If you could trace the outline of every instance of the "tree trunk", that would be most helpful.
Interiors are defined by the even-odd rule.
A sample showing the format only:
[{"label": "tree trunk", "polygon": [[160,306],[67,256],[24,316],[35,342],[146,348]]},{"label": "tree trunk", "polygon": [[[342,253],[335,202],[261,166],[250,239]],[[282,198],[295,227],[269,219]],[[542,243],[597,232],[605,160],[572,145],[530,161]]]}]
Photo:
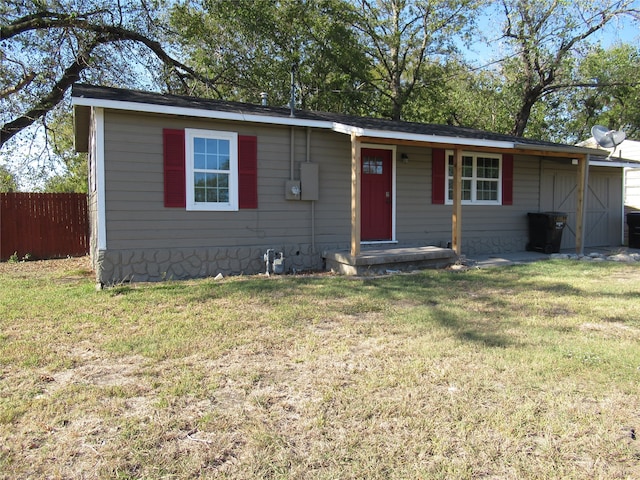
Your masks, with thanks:
[{"label": "tree trunk", "polygon": [[524,92],[522,104],[515,117],[515,122],[511,134],[518,137],[523,137],[529,120],[530,118],[532,109],[542,95],[543,87],[538,86]]}]

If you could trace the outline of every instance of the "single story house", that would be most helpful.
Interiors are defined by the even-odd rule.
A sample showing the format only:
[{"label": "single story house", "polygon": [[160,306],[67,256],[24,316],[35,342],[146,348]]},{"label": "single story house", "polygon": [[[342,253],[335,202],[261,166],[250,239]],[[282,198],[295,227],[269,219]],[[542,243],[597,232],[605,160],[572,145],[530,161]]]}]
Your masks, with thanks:
[{"label": "single story house", "polygon": [[563,211],[569,215],[561,246],[581,251],[586,247],[621,245],[623,224],[623,164],[603,158],[591,158],[601,153],[593,148],[557,144],[458,127],[403,122],[85,85],[73,87],[76,150],[89,154],[89,194],[91,226],[91,254],[98,281],[105,284],[129,280],[139,281],[263,272],[270,268],[286,272],[331,268],[348,273],[352,267],[373,268],[372,251],[386,252],[394,264],[452,263],[454,256],[523,251],[528,242],[528,212]]}]

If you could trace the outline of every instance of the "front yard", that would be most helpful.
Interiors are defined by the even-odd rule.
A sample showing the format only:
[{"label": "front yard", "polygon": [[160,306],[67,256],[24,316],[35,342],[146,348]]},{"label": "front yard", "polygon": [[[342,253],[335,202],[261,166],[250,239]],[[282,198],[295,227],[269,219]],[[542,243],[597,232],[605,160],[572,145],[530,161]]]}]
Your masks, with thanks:
[{"label": "front yard", "polygon": [[86,258],[55,261],[0,264],[0,478],[277,478],[292,479],[399,478],[640,478],[640,267],[636,265],[550,261],[530,265],[458,272],[434,271],[372,279],[354,279],[332,276],[247,277],[119,286],[96,292]]}]

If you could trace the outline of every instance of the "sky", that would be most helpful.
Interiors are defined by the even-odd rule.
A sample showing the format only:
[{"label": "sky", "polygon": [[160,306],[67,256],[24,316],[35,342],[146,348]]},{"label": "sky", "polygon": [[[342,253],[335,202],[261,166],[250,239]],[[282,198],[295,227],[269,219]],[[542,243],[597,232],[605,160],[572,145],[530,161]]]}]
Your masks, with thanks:
[{"label": "sky", "polygon": [[[460,44],[459,47],[464,57],[478,67],[489,66],[504,57],[496,45],[502,33],[502,25],[498,22],[502,20],[504,13],[490,10],[478,20],[477,36],[480,40],[468,47]],[[630,18],[626,18],[613,21],[601,31],[597,33],[591,38],[600,42],[603,47],[607,48],[620,43],[628,43],[638,45],[640,41],[640,31],[637,20],[635,26]],[[640,0],[633,0],[632,6],[640,11]],[[488,40],[493,45],[487,45],[484,39]],[[497,23],[496,18],[500,19]]]}]

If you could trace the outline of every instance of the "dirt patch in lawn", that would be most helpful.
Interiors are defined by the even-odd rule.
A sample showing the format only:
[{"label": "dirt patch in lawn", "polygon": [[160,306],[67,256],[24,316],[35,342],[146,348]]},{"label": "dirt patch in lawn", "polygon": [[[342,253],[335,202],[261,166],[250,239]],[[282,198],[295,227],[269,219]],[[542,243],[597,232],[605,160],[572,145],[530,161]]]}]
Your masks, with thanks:
[{"label": "dirt patch in lawn", "polygon": [[53,276],[58,278],[73,277],[81,278],[92,275],[92,271],[90,257],[85,256],[83,257],[69,257],[61,259],[56,259],[13,262],[9,261],[5,262],[0,262],[0,275],[5,274],[25,277],[40,276]]}]

